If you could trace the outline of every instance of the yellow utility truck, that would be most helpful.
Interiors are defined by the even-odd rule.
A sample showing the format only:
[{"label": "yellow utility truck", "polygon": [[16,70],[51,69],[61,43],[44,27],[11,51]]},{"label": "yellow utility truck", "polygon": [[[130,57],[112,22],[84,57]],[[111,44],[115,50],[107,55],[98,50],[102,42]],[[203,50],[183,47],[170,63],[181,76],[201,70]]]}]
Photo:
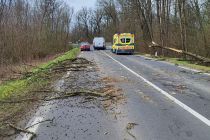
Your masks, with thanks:
[{"label": "yellow utility truck", "polygon": [[132,33],[118,33],[114,35],[113,38],[113,45],[111,50],[113,53],[120,54],[133,54],[134,52],[134,34]]}]

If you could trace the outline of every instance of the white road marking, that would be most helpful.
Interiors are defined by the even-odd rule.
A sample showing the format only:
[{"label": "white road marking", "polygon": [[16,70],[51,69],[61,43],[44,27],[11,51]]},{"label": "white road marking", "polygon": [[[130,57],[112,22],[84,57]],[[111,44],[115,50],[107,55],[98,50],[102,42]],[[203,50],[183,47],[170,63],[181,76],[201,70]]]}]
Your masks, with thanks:
[{"label": "white road marking", "polygon": [[[177,66],[177,67],[190,71],[197,73],[199,73],[205,75],[210,76],[210,73],[204,72],[194,69],[183,66]],[[145,59],[151,59],[153,61],[157,61],[157,59],[152,58],[140,55],[136,55],[139,56]],[[174,67],[174,64],[170,62],[165,61],[161,61],[159,62],[164,63],[169,65],[173,65]]]},{"label": "white road marking", "polygon": [[[41,122],[45,119],[43,118],[46,118],[45,114],[42,118],[40,115],[44,108],[44,110],[48,110],[46,111],[45,112],[46,115],[50,109],[54,107],[50,105],[51,106],[47,106],[43,108],[42,106],[40,107],[32,119],[29,119],[31,120],[27,123],[26,128],[29,127],[31,127],[30,128],[26,130],[33,132],[34,133],[36,133],[36,132],[41,124],[39,123]],[[60,87],[63,86],[64,82],[64,79],[68,77],[69,77],[69,76],[71,72],[69,70],[66,75],[63,76],[61,80],[60,80],[54,85],[54,89],[57,91],[62,91]],[[15,139],[18,140],[30,140],[32,136],[31,134],[23,134],[25,135],[20,135]],[[32,127],[29,126],[34,126]],[[35,124],[37,125],[34,125]]]},{"label": "white road marking", "polygon": [[178,67],[186,70],[193,71],[193,72],[202,74],[210,76],[210,73],[206,73],[201,71],[189,68],[182,66],[178,66]]},{"label": "white road marking", "polygon": [[[189,68],[182,66],[177,66],[180,68],[194,72],[198,73],[201,72],[201,71]],[[205,74],[204,72],[203,74]]]},{"label": "white road marking", "polygon": [[[43,117],[35,117],[33,121],[29,122],[27,126],[34,126],[28,129],[28,131],[35,133],[36,133],[36,132],[38,129],[39,125],[35,125],[33,124],[37,124],[42,121],[43,121]],[[32,136],[32,134],[23,134],[25,135],[21,136],[22,137],[21,140],[30,140]],[[19,139],[18,137],[17,140]]]},{"label": "white road marking", "polygon": [[114,61],[116,62],[127,70],[133,74],[138,77],[145,82],[158,91],[162,94],[164,95],[172,101],[181,107],[185,110],[190,113],[204,123],[208,126],[210,126],[210,120],[209,120],[202,115],[197,112],[177,99],[176,98],[172,96],[168,93],[157,86],[140,75],[129,68],[117,60],[115,59],[111,56],[105,52],[103,52],[103,53]]}]

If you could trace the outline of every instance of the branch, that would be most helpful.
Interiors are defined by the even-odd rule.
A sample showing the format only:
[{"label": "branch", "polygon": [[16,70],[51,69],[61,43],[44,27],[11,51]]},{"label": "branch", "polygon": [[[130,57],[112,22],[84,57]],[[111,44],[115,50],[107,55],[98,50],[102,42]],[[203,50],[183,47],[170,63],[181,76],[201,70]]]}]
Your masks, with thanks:
[{"label": "branch", "polygon": [[23,129],[14,125],[10,123],[8,123],[9,127],[10,127],[17,131],[17,132],[21,132],[25,133],[30,134],[32,135],[29,140],[31,140],[37,136],[34,132],[29,131],[25,129]]},{"label": "branch", "polygon": [[152,40],[152,44],[148,46],[151,47],[156,47],[171,51],[182,54],[190,56],[196,59],[205,63],[210,63],[210,59],[208,58],[203,57],[199,55],[191,53],[192,52],[188,52],[181,50],[177,49],[168,47],[164,47],[158,44],[153,41]]},{"label": "branch", "polygon": [[107,95],[103,95],[100,93],[89,91],[78,91],[74,92],[64,93],[65,94],[57,97],[47,98],[46,97],[42,98],[31,98],[16,100],[0,100],[0,103],[9,104],[15,103],[13,104],[28,102],[43,101],[49,101],[56,100],[65,99],[70,97],[79,96],[87,96],[102,97],[110,97]]},{"label": "branch", "polygon": [[30,126],[25,128],[26,129],[28,129],[41,123],[48,122],[53,122],[55,118],[51,119],[49,119],[38,122]]}]

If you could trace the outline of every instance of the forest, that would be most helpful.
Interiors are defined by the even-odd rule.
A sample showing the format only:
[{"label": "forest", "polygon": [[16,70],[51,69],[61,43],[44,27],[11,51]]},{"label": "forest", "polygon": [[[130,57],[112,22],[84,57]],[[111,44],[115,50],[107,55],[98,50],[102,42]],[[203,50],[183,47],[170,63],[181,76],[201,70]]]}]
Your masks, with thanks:
[{"label": "forest", "polygon": [[21,65],[34,60],[38,60],[46,57],[47,56],[57,54],[62,52],[67,51],[67,43],[69,39],[70,29],[70,23],[73,13],[73,9],[66,5],[64,2],[55,0],[1,0],[0,3],[0,76],[4,76],[6,72],[10,71],[14,65]]},{"label": "forest", "polygon": [[[75,12],[71,5],[66,3],[62,0],[0,0],[0,76],[4,75],[4,72],[9,70],[12,65],[24,64],[31,61],[41,59],[51,55],[59,54],[68,50],[68,42],[75,42],[88,41],[91,43],[93,38],[96,36],[104,36],[108,42],[112,42],[112,38],[115,33],[128,32],[135,33],[136,47],[136,52],[147,53],[151,52],[150,44],[154,42],[164,47],[170,47],[192,53],[203,57],[210,58],[210,40],[208,39],[210,35],[210,0],[98,0],[92,5],[96,5],[94,9],[84,7],[79,11]],[[162,50],[159,54],[174,57],[174,54],[172,54],[167,51]]]},{"label": "forest", "polygon": [[[108,41],[112,42],[112,38],[113,34],[117,33],[126,32],[130,32],[135,33],[136,37],[136,50],[145,53],[150,53],[149,45],[153,42],[165,47],[170,47],[179,49],[185,51],[200,55],[204,57],[210,57],[210,40],[208,39],[210,35],[210,1],[208,0],[97,0],[97,9],[90,9],[84,8],[77,13],[76,14],[76,24],[72,30],[72,37],[71,37],[74,41],[87,39],[91,41],[94,36],[104,36]],[[167,53],[162,52],[162,55],[168,55],[164,53]]]}]

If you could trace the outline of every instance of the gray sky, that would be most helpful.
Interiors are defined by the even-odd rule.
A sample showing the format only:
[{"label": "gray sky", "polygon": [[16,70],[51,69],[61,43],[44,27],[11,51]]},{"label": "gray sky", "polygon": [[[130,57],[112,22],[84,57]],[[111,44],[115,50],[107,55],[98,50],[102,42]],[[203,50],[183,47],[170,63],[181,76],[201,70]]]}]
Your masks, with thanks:
[{"label": "gray sky", "polygon": [[64,0],[68,3],[66,4],[69,4],[69,6],[73,7],[75,12],[76,12],[82,8],[83,7],[94,8],[95,6],[96,0]]}]

